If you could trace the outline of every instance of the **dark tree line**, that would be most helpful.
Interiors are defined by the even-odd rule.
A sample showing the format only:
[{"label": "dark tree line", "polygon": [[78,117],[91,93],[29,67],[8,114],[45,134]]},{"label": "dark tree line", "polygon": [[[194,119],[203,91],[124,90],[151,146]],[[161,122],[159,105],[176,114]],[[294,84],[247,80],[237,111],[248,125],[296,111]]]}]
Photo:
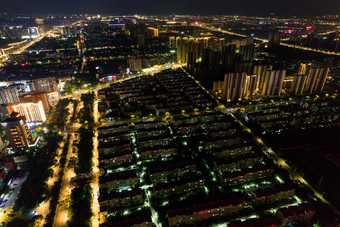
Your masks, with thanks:
[{"label": "dark tree line", "polygon": [[41,148],[31,157],[30,157],[32,165],[27,179],[22,185],[19,195],[15,203],[15,210],[26,209],[31,209],[35,207],[44,200],[44,195],[47,195],[47,184],[46,182],[50,176],[53,176],[53,170],[50,168],[55,164],[56,152],[59,147],[59,144],[62,140],[62,136],[57,133],[50,132],[44,136],[46,144]]}]

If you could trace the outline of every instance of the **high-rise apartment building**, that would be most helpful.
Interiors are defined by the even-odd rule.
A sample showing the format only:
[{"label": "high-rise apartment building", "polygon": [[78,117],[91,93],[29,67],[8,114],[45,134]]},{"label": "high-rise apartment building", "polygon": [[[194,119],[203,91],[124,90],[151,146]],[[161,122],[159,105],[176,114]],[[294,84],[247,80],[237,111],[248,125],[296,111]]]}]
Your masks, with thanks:
[{"label": "high-rise apartment building", "polygon": [[194,57],[193,61],[196,62],[199,58],[202,62],[203,60],[203,54],[205,53],[202,53],[206,44],[204,40],[199,40],[201,41],[184,41],[180,44],[177,47],[177,61],[181,63],[187,63],[187,53],[192,52],[194,56]]},{"label": "high-rise apartment building", "polygon": [[250,36],[243,39],[239,40],[234,39],[236,40],[232,40],[231,44],[235,44],[237,49],[239,49],[241,45],[242,46],[253,45],[254,43],[254,38]]},{"label": "high-rise apartment building", "polygon": [[268,70],[272,70],[272,65],[255,65],[254,67],[253,74],[258,75],[259,77],[259,87],[258,87],[260,91],[264,91],[263,90],[265,79],[266,71]]},{"label": "high-rise apartment building", "polygon": [[176,39],[175,43],[176,41],[176,47],[177,49],[178,45],[182,44],[182,38],[179,36],[177,36]]},{"label": "high-rise apartment building", "polygon": [[31,81],[27,86],[34,91],[47,92],[51,92],[58,91],[57,82],[55,78],[56,77],[47,77],[45,78],[38,78]]},{"label": "high-rise apartment building", "polygon": [[252,61],[254,58],[254,54],[255,46],[253,44],[249,44],[249,45],[240,46],[239,51],[240,54],[242,54],[244,62],[245,61]]},{"label": "high-rise apartment building", "polygon": [[171,48],[173,48],[177,47],[176,44],[176,39],[173,35],[172,37],[169,37],[169,44]]},{"label": "high-rise apartment building", "polygon": [[259,76],[257,75],[248,75],[247,74],[245,83],[243,96],[246,98],[253,96],[257,94],[259,81]]},{"label": "high-rise apartment building", "polygon": [[148,27],[147,30],[148,37],[158,37],[159,35],[159,29],[151,27]]},{"label": "high-rise apartment building", "polygon": [[299,69],[298,74],[300,75],[305,74],[303,75],[307,75],[309,74],[311,69],[313,68],[313,64],[311,63],[301,63]]},{"label": "high-rise apartment building", "polygon": [[3,121],[7,119],[11,114],[13,111],[10,105],[2,104],[0,106],[0,120]]},{"label": "high-rise apartment building", "polygon": [[191,71],[196,61],[196,57],[194,52],[187,52],[186,55],[186,60],[187,68],[190,72]]},{"label": "high-rise apartment building", "polygon": [[[307,77],[303,77],[302,82],[303,80],[302,88],[303,92],[309,93],[311,94],[315,92],[322,92],[330,69],[329,67],[319,67],[313,68],[313,64],[311,63],[301,63],[299,69],[298,74],[300,75],[304,75]],[[295,80],[297,84],[301,82],[300,81],[299,77],[295,77],[293,83],[293,88],[295,88],[294,85]],[[303,93],[299,91],[298,94],[299,94]]]},{"label": "high-rise apartment building", "polygon": [[48,112],[50,110],[49,101],[48,103],[47,93],[45,92],[30,92],[30,93],[20,96],[20,101],[23,103],[31,102],[38,103],[40,101],[41,101],[45,112]]},{"label": "high-rise apartment building", "polygon": [[216,37],[212,37],[207,40],[207,46],[210,50],[215,51],[222,51],[222,50],[225,45],[225,39],[223,38]]},{"label": "high-rise apartment building", "polygon": [[236,51],[236,45],[226,45],[228,46],[224,46],[221,54],[222,62],[226,69],[227,67],[228,69],[227,63],[228,65],[228,60],[229,56],[235,55]]},{"label": "high-rise apartment building", "polygon": [[281,95],[282,87],[285,75],[286,75],[286,70],[267,70],[265,75],[264,82],[263,90],[262,94],[265,96],[279,96]]},{"label": "high-rise apartment building", "polygon": [[20,148],[28,147],[32,141],[32,136],[30,131],[27,126],[25,119],[26,118],[22,116],[18,113],[13,112],[9,118],[2,122],[2,126],[3,126],[5,131],[11,147],[15,150],[19,149]]},{"label": "high-rise apartment building", "polygon": [[13,110],[16,112],[20,113],[21,116],[25,116],[26,120],[29,122],[44,122],[46,121],[46,117],[42,102],[43,101],[38,101],[40,102],[33,102],[21,103],[14,105],[13,106]]},{"label": "high-rise apartment building", "polygon": [[308,74],[307,75],[307,79],[306,84],[304,90],[305,92],[310,93],[319,92],[323,91],[324,86],[330,69],[329,67],[320,67],[316,68],[312,68]]},{"label": "high-rise apartment building", "polygon": [[138,34],[137,35],[137,39],[139,47],[140,46],[144,46],[145,44],[145,34],[140,33]]},{"label": "high-rise apartment building", "polygon": [[223,86],[223,98],[224,98],[228,101],[236,100],[240,100],[244,98],[248,98],[257,94],[259,77],[258,75],[246,75],[246,73],[228,73],[230,74],[225,74],[225,78]]},{"label": "high-rise apartment building", "polygon": [[307,79],[307,75],[302,74],[300,75],[294,75],[293,83],[291,88],[290,91],[294,94],[295,94],[299,95],[303,93],[304,89]]},{"label": "high-rise apartment building", "polygon": [[0,104],[6,104],[6,105],[10,104],[14,104],[20,102],[18,91],[16,87],[10,87],[12,86],[0,89]]},{"label": "high-rise apartment building", "polygon": [[246,73],[227,73],[229,74],[225,74],[224,82],[223,97],[225,99],[228,101],[237,100],[242,100],[244,91],[246,79]]},{"label": "high-rise apartment building", "polygon": [[142,59],[138,58],[135,56],[134,56],[130,58],[129,61],[129,65],[130,71],[134,72],[141,71],[142,67]]},{"label": "high-rise apartment building", "polygon": [[268,43],[274,45],[279,45],[281,41],[281,34],[279,33],[273,33],[275,34],[271,34],[269,35],[269,39]]}]

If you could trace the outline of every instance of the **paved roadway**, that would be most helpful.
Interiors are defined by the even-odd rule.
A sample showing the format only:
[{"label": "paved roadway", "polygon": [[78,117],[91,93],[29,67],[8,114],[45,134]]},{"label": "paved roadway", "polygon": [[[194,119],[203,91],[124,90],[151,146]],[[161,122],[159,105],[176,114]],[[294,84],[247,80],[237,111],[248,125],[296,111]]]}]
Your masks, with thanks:
[{"label": "paved roadway", "polygon": [[[99,227],[100,221],[100,208],[98,200],[99,192],[99,177],[100,173],[99,168],[99,162],[98,141],[98,131],[96,126],[95,129],[95,134],[93,142],[94,147],[93,152],[93,176],[94,176],[92,181],[90,184],[92,188],[93,198],[92,211],[94,215],[93,220],[93,227]],[[97,125],[100,115],[98,111],[98,107],[97,92],[96,95],[94,110],[94,121]]]},{"label": "paved roadway", "polygon": [[[59,199],[57,207],[54,221],[53,226],[57,227],[62,226],[67,226],[67,221],[71,218],[67,216],[70,204],[70,197],[73,186],[70,179],[76,175],[74,172],[73,167],[69,168],[69,160],[73,157],[77,158],[77,155],[73,153],[73,141],[77,139],[74,134],[79,129],[81,125],[77,122],[67,127],[64,133],[68,134],[69,132],[71,135],[68,150],[66,157],[66,161],[64,169],[64,174],[62,180],[61,189],[59,193]],[[70,114],[66,125],[69,125],[72,116],[74,111],[74,106],[72,102],[69,107]],[[77,115],[82,107],[82,102],[77,105],[76,114]]]},{"label": "paved roadway", "polygon": [[[51,30],[45,33],[45,34],[38,37],[34,39],[25,45],[14,52],[12,53],[15,54],[21,54],[23,52],[29,47],[43,39],[45,37],[49,35],[55,31],[54,29],[52,30]],[[5,56],[7,57],[2,57],[0,61],[0,67],[4,61],[5,63],[9,58],[9,56]]]},{"label": "paved roadway", "polygon": [[[322,50],[314,49],[307,47],[299,46],[281,42],[280,45],[292,48],[309,51],[325,54],[330,55],[340,56],[340,53],[336,52],[326,51]],[[216,28],[212,28],[208,26],[202,24],[201,27],[205,29],[226,34],[231,35],[242,37],[247,37],[247,35],[236,33],[229,31]],[[269,40],[256,37],[253,37],[255,41],[256,40],[264,42],[269,42],[267,41]]]},{"label": "paved roadway", "polygon": [[71,135],[70,141],[66,158],[66,162],[64,170],[64,174],[62,178],[61,190],[60,191],[58,204],[56,209],[56,213],[53,226],[57,227],[62,226],[67,226],[67,220],[69,219],[68,215],[68,211],[70,203],[70,199],[71,191],[73,187],[70,181],[73,176],[74,178],[75,174],[72,167],[68,169],[68,166],[70,158],[75,156],[72,152],[73,146],[73,142],[75,138],[74,134]]},{"label": "paved roadway", "polygon": [[94,176],[92,181],[90,184],[92,188],[93,194],[93,198],[92,211],[94,215],[93,222],[93,227],[98,227],[101,222],[99,221],[101,220],[99,214],[100,216],[100,208],[98,200],[99,190],[99,174],[100,176],[99,167],[99,161],[98,142],[98,132],[96,127],[95,129],[94,145],[93,154],[93,176]]}]

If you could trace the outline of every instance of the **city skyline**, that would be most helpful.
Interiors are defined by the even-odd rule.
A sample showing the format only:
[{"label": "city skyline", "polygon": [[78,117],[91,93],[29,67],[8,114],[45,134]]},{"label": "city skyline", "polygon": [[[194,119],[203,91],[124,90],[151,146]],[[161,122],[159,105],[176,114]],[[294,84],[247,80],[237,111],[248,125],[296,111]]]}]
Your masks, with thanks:
[{"label": "city skyline", "polygon": [[54,13],[73,13],[108,14],[112,13],[119,14],[154,14],[158,15],[165,14],[181,14],[204,15],[222,15],[229,14],[234,15],[257,16],[268,16],[272,15],[283,16],[309,16],[331,14],[337,14],[340,10],[340,3],[334,0],[325,0],[327,1],[315,0],[308,1],[302,0],[274,1],[266,0],[252,1],[248,0],[232,1],[225,1],[223,2],[216,0],[209,1],[205,0],[199,0],[194,2],[187,0],[160,1],[150,0],[145,0],[141,1],[135,0],[130,1],[128,4],[124,1],[120,0],[116,1],[107,1],[103,0],[95,1],[65,1],[37,0],[34,5],[30,2],[21,0],[8,1],[10,0],[4,0],[0,2],[0,8],[3,12],[14,13],[39,13],[43,14]]},{"label": "city skyline", "polygon": [[[339,174],[340,170],[340,18],[326,9],[331,6],[337,10],[334,0],[316,8],[319,1],[264,1],[197,1],[193,4],[188,1],[114,1],[121,14],[110,12],[114,8],[110,0],[97,2],[63,1],[53,2],[36,0],[34,4],[16,0],[11,13],[9,1],[0,3],[0,66],[0,116],[2,128],[0,135],[0,226],[106,227],[117,226],[224,226],[235,227],[258,226],[340,226]],[[298,16],[280,16],[270,13],[279,11],[283,15],[291,9],[291,13],[299,12]],[[225,15],[204,15],[200,12],[218,12]],[[267,16],[244,16],[246,12],[262,14]],[[318,12],[319,16],[302,16],[313,12]]]}]

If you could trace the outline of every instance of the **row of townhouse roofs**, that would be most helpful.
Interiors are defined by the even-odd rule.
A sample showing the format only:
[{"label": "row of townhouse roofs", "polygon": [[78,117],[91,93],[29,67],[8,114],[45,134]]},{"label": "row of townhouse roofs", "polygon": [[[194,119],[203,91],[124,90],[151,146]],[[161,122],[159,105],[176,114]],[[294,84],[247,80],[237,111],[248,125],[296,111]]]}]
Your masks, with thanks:
[{"label": "row of townhouse roofs", "polygon": [[[170,166],[165,167],[154,170],[149,170],[150,181],[156,185],[154,189],[156,192],[162,190],[170,189],[175,190],[179,185],[183,185],[189,182],[197,182],[198,179],[200,184],[204,181],[199,175],[196,175],[196,165],[192,163],[191,165],[188,163],[181,163],[180,165],[176,165]],[[224,172],[220,175],[224,182],[229,185],[237,185],[254,180],[266,178],[272,176],[275,170],[268,165],[266,166],[255,167],[250,169],[244,169],[240,171],[228,172]],[[122,173],[120,172],[101,177],[100,180],[100,188],[109,191],[114,191],[124,187],[135,188],[138,183],[137,174],[133,171],[126,172]],[[169,176],[175,177],[180,180],[172,182],[167,182]],[[158,194],[169,196],[171,194],[171,190],[164,192]],[[177,190],[181,192],[186,188],[179,187],[182,189]],[[203,187],[202,183],[199,187]],[[187,189],[191,185],[187,185]],[[159,195],[156,195],[157,198]]]},{"label": "row of townhouse roofs", "polygon": [[[131,163],[133,159],[131,148],[129,143],[124,144],[123,147],[120,143],[117,147],[117,143],[115,147],[102,148],[99,150],[100,154],[100,167],[109,167],[118,166],[124,164]],[[141,160],[156,158],[160,156],[165,157],[177,154],[176,146],[169,144],[171,145],[158,145],[142,147],[140,148],[141,152]],[[234,145],[220,146],[216,148],[217,152],[218,153],[214,152],[214,149],[209,149],[208,152],[215,156],[220,157],[230,157],[242,154],[246,154],[251,153],[251,146],[247,146],[247,144],[237,143]],[[254,160],[260,160],[261,156],[254,155]],[[159,141],[163,143],[168,141],[162,139],[156,141]],[[223,140],[219,141],[212,141],[218,144],[223,142]],[[241,163],[241,160],[237,161]]]},{"label": "row of townhouse roofs", "polygon": [[[156,183],[167,179],[168,176],[182,176],[188,173],[196,173],[196,170],[197,171],[195,162],[191,161],[184,161],[186,162],[182,162],[175,164],[169,165],[161,167],[154,168],[150,168],[148,171],[150,179],[152,183]],[[114,181],[114,185],[119,185],[120,181],[124,182],[127,181],[132,180],[132,182],[137,179],[135,172],[126,172],[125,170],[124,174],[119,173],[108,174],[100,177],[100,182],[101,186],[105,187],[106,184],[109,185]]]},{"label": "row of townhouse roofs", "polygon": [[154,225],[152,221],[151,214],[149,210],[142,210],[142,211],[134,213],[133,217],[129,216],[127,217],[115,218],[114,220],[100,225],[102,227],[113,227],[111,226],[120,227],[132,226],[147,227],[153,227]]},{"label": "row of townhouse roofs", "polygon": [[[227,226],[234,227],[250,227],[271,226],[276,227],[284,225],[288,225],[298,223],[308,223],[308,221],[312,219],[316,212],[316,210],[314,206],[310,204],[300,204],[302,205],[285,208],[282,208],[278,210],[277,214],[266,215],[260,219],[248,219],[244,221],[231,221]],[[131,217],[123,218],[114,222],[108,223],[101,225],[102,227],[115,226],[119,227],[132,226],[149,227],[153,226],[151,216],[148,212],[144,212],[142,215],[140,214],[135,217]],[[193,222],[191,217],[190,220],[186,220],[184,224],[194,223]],[[175,225],[174,223],[171,223],[170,226]]]},{"label": "row of townhouse roofs", "polygon": [[[155,185],[153,189],[154,197],[157,199],[165,198],[181,193],[185,193],[197,189],[204,188],[204,179],[199,175],[192,175],[190,176],[184,177],[176,181],[172,181],[164,183],[159,183]],[[120,192],[114,192],[108,193],[108,191],[104,188],[100,190],[99,202],[101,206],[101,212],[109,208],[114,209],[112,208],[117,208],[127,206],[142,204],[145,200],[143,196],[143,190],[137,188]]]},{"label": "row of townhouse roofs", "polygon": [[[254,152],[250,143],[242,138],[237,131],[227,136],[218,136],[214,139],[209,134],[207,138],[202,140],[202,147],[213,159],[213,169],[219,174],[217,174],[226,185],[237,185],[258,179],[271,178],[274,173],[273,166],[263,163],[263,156]],[[149,146],[139,146],[138,140],[143,142],[148,141],[156,144],[151,150],[174,145],[164,144],[158,144],[157,141],[169,138],[168,132],[164,123],[159,121],[156,123],[152,122],[137,122],[133,125],[124,124],[116,125],[112,127],[104,127],[100,128],[99,133],[105,139],[113,137],[123,137],[111,146],[105,146],[100,148],[100,161],[104,169],[111,169],[111,172],[123,163],[111,165],[111,160],[119,160],[119,158],[128,155],[129,164],[133,163],[131,153],[131,132],[133,132],[137,142],[137,146],[141,152],[150,150]],[[152,162],[147,164],[147,169],[146,174],[152,185],[153,197],[156,199],[162,199],[177,196],[183,192],[188,193],[194,191],[200,190],[204,187],[205,179],[200,175],[196,167],[196,162],[190,160],[178,162],[178,159],[166,161],[165,167],[163,162]],[[101,212],[109,215],[113,210],[130,208],[132,206],[140,206],[147,198],[138,192],[139,181],[138,174],[134,169],[129,171],[109,173],[100,177],[100,192]],[[253,192],[246,203],[242,204],[228,205],[226,209],[218,207],[207,211],[194,211],[197,213],[204,213],[205,216],[186,214],[180,214],[173,216],[169,215],[171,211],[170,209],[167,217],[170,226],[175,225],[200,223],[213,218],[219,217],[223,218],[228,217],[250,207],[250,205],[259,206],[266,204],[272,204],[283,199],[292,197],[294,194],[294,187],[290,185],[277,185],[273,188],[266,189],[259,188]],[[224,124],[219,120],[216,121],[218,114],[212,115],[211,121],[203,122],[199,120],[200,116],[188,116],[174,117],[175,128],[178,125],[182,126],[200,123],[205,126]],[[232,124],[222,125],[221,130],[236,130]],[[150,222],[137,223],[142,226],[148,226]],[[219,128],[211,127],[213,128],[208,130],[216,132]],[[226,159],[225,161],[219,160],[219,157]],[[158,134],[156,130],[164,130]],[[125,194],[117,194],[120,190]],[[131,194],[123,190],[130,190]],[[187,207],[188,210],[195,205]],[[107,144],[104,140],[102,144]],[[139,134],[143,135],[140,139]]]},{"label": "row of townhouse roofs", "polygon": [[255,165],[257,163],[261,162],[263,159],[263,154],[252,153],[250,154],[246,154],[234,157],[230,157],[225,159],[218,159],[214,161],[214,170],[218,171],[219,172],[223,172],[229,169],[242,169],[246,167]]},{"label": "row of townhouse roofs", "polygon": [[[133,124],[124,123],[120,123],[108,126],[103,126],[98,128],[99,132],[99,135],[110,134],[118,133],[122,131],[127,131],[133,128],[138,130],[139,131],[146,131],[150,129],[148,128],[155,129],[156,129],[160,127],[164,127],[165,123],[160,120],[154,120],[152,121],[143,121],[133,122]],[[197,121],[206,122],[219,121],[223,119],[225,115],[221,113],[212,111],[208,111],[199,114],[187,116],[183,115],[174,116],[173,119],[176,124],[184,123],[199,122]]]},{"label": "row of townhouse roofs", "polygon": [[232,215],[250,207],[252,205],[256,206],[260,204],[258,201],[268,200],[265,202],[271,203],[282,200],[284,198],[289,197],[294,195],[295,189],[294,185],[281,185],[274,188],[261,190],[262,191],[257,192],[253,198],[247,195],[242,196],[232,199],[228,199],[210,202],[199,204],[195,204],[189,207],[170,210],[168,212],[168,216],[169,226],[174,226],[184,224],[192,224],[209,219],[214,218],[219,218]]},{"label": "row of townhouse roofs", "polygon": [[[192,109],[196,107],[202,108],[207,107],[211,107],[215,105],[214,101],[190,78],[184,74],[185,75],[179,74],[178,77],[171,78],[172,82],[165,81],[154,79],[153,77],[147,78],[143,77],[139,79],[134,79],[114,84],[109,88],[103,89],[98,92],[98,96],[106,101],[100,105],[104,109],[114,107],[116,111],[119,110],[119,105],[112,103],[117,103],[126,98],[129,103],[134,102],[144,103],[149,108],[156,108],[156,112],[180,109]],[[150,87],[156,87],[151,94],[150,92]],[[112,96],[113,93],[119,96]]]},{"label": "row of townhouse roofs", "polygon": [[271,226],[275,227],[282,226],[287,226],[293,224],[299,224],[308,223],[313,217],[317,211],[313,205],[309,204],[300,204],[302,205],[279,209],[277,213],[263,216],[261,219],[255,218],[257,219],[249,219],[245,221],[235,221],[231,222],[228,226],[233,227],[250,227]]},{"label": "row of townhouse roofs", "polygon": [[[304,127],[322,125],[335,124],[340,122],[340,113],[339,100],[334,100],[325,104],[323,103],[319,103],[315,105],[310,105],[309,108],[298,105],[294,105],[286,107],[273,107],[271,112],[269,108],[264,112],[255,112],[247,114],[247,117],[250,123],[260,126],[260,128],[268,132],[276,132],[287,128],[288,129],[293,126],[297,126]],[[333,113],[335,114],[328,114]]]},{"label": "row of townhouse roofs", "polygon": [[[203,145],[208,151],[208,152],[215,156],[225,157],[234,156],[239,154],[243,154],[252,153],[250,144],[243,142],[241,137],[234,136],[232,137],[228,137],[228,139],[221,138],[211,139],[204,140]],[[107,146],[99,146],[100,158],[100,162],[103,166],[107,165],[112,164],[112,166],[117,166],[124,163],[124,162],[131,163],[132,159],[132,153],[130,145],[130,137],[124,137],[127,139],[122,142],[120,140],[116,143],[111,143]],[[156,153],[155,156],[161,155],[163,158],[162,152],[167,152],[167,154],[176,154],[176,146],[166,143],[171,140],[167,134],[166,135],[154,137],[150,137],[152,141],[148,140],[146,145],[139,146],[141,151],[142,155],[146,155],[150,152]],[[209,146],[214,144],[214,147]],[[150,146],[151,143],[154,146]]]}]

